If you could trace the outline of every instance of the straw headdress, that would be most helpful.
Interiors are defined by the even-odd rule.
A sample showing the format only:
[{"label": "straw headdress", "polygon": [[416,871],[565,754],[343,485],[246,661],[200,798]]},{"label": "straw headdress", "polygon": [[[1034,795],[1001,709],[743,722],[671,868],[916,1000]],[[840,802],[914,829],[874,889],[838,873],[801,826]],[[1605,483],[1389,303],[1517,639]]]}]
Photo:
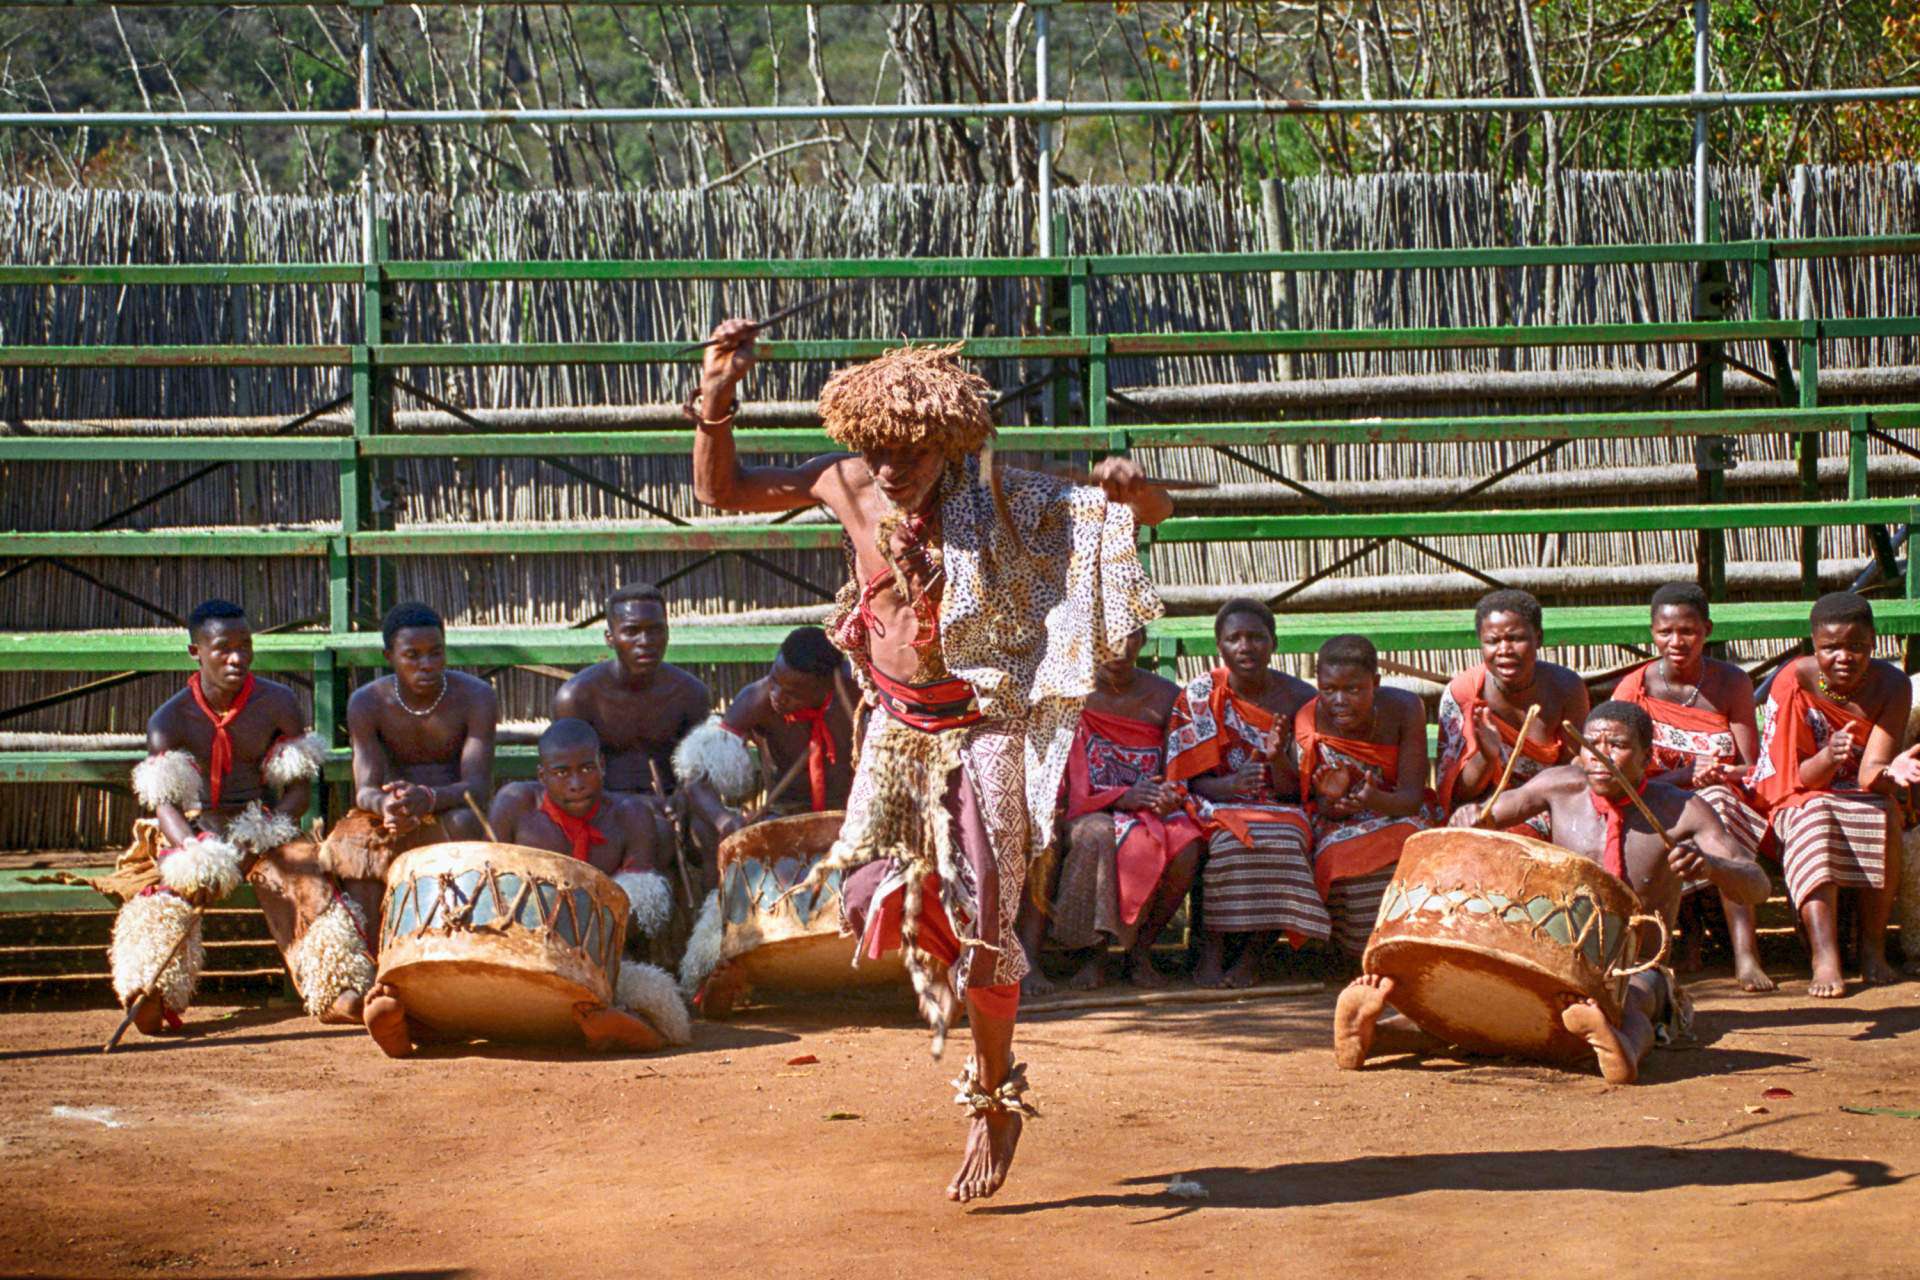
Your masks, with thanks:
[{"label": "straw headdress", "polygon": [[961,346],[898,347],[871,361],[835,372],[821,392],[820,410],[826,434],[838,444],[856,452],[873,448],[925,443],[938,447],[950,462],[980,451],[995,435],[987,380],[962,367],[956,358]]}]

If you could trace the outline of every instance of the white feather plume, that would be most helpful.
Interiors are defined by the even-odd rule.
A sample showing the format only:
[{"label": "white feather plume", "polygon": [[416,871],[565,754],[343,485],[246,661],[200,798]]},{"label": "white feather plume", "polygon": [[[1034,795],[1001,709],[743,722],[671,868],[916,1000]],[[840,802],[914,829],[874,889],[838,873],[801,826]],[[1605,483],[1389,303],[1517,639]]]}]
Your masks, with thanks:
[{"label": "white feather plume", "polygon": [[[189,1007],[205,957],[198,921],[192,921],[193,909],[185,900],[170,894],[148,894],[131,898],[116,915],[109,952],[113,988],[122,1005],[151,984],[157,989],[167,1009],[178,1015]],[[162,975],[155,972],[191,923],[192,934]]]},{"label": "white feather plume", "polygon": [[671,1044],[684,1045],[692,1041],[691,1017],[669,973],[656,965],[628,960],[622,962],[615,994],[615,1003],[619,1008],[644,1018]]},{"label": "white feather plume", "polygon": [[682,785],[704,777],[727,805],[739,805],[760,788],[760,771],[754,755],[739,736],[723,726],[722,717],[716,714],[688,734],[676,747],[672,761],[676,777]]},{"label": "white feather plume", "polygon": [[293,974],[309,1014],[318,1018],[330,1010],[340,997],[349,993],[365,994],[375,982],[375,965],[360,934],[365,922],[357,905],[344,898],[338,898],[309,927],[300,942]]},{"label": "white feather plume", "polygon": [[237,888],[241,878],[241,854],[233,844],[210,836],[202,836],[162,856],[157,863],[160,880],[177,895],[211,902],[224,899]]},{"label": "white feather plume", "polygon": [[249,804],[243,812],[229,823],[226,829],[227,838],[236,846],[244,851],[257,854],[269,852],[298,838],[300,834],[299,826],[287,815],[269,810],[257,801]]},{"label": "white feather plume", "polygon": [[181,808],[195,808],[199,805],[202,789],[202,777],[192,755],[184,750],[173,750],[147,757],[132,770],[132,785],[138,799],[149,812],[156,812],[163,804]]},{"label": "white feather plume", "polygon": [[268,754],[263,766],[263,777],[269,786],[277,790],[283,790],[297,782],[318,780],[327,759],[327,745],[318,734],[310,732],[298,738],[284,739]]},{"label": "white feather plume", "polygon": [[723,939],[723,926],[717,889],[707,895],[690,937],[680,965],[679,988],[685,998],[691,1001],[720,963]]},{"label": "white feather plume", "polygon": [[635,925],[648,938],[658,937],[667,924],[672,911],[672,898],[666,877],[654,872],[629,872],[618,873],[614,878],[616,883],[625,893],[629,901]]}]

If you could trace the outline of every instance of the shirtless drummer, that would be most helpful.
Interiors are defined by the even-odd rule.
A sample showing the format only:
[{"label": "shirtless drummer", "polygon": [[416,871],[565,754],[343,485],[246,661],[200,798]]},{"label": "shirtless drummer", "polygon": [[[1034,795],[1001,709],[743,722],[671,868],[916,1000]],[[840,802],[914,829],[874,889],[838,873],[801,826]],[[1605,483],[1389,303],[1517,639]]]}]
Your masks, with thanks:
[{"label": "shirtless drummer", "polygon": [[577,673],[560,687],[552,702],[553,718],[581,718],[594,728],[605,754],[605,789],[621,793],[655,793],[655,770],[663,783],[671,787],[673,751],[679,741],[709,716],[712,699],[706,684],[690,673],[665,661],[670,632],[663,593],[650,583],[636,583],[619,588],[607,597],[605,638],[613,656]]},{"label": "shirtless drummer", "polygon": [[[1771,891],[1768,877],[1755,859],[1729,835],[1707,803],[1685,789],[1646,779],[1652,748],[1652,725],[1645,709],[1614,700],[1589,713],[1584,731],[1593,751],[1582,749],[1572,763],[1547,769],[1521,787],[1498,796],[1483,816],[1470,805],[1454,815],[1453,825],[1508,829],[1543,814],[1550,819],[1552,843],[1591,859],[1628,883],[1646,909],[1672,925],[1686,881],[1707,880],[1734,903],[1761,904]],[[1571,1001],[1561,1015],[1566,1029],[1591,1044],[1603,1077],[1610,1083],[1633,1083],[1654,1040],[1656,1022],[1684,1030],[1689,1004],[1670,971],[1660,966],[1629,978],[1621,1022],[1614,1026],[1594,1000]],[[1389,1012],[1393,979],[1371,973],[1356,980],[1342,993],[1335,1014],[1335,1059],[1344,1070],[1358,1068],[1372,1052],[1445,1054],[1449,1047],[1399,1012]],[[1639,793],[1675,845],[1670,852],[1633,804],[1611,770],[1592,751],[1602,752]]]},{"label": "shirtless drummer", "polygon": [[483,811],[490,798],[497,716],[497,698],[489,682],[447,667],[445,629],[439,613],[418,602],[396,605],[382,622],[384,653],[391,672],[355,690],[348,705],[355,806],[329,833],[324,857],[371,922],[377,925],[387,866],[401,851],[445,840],[481,840],[486,836],[468,798]]}]

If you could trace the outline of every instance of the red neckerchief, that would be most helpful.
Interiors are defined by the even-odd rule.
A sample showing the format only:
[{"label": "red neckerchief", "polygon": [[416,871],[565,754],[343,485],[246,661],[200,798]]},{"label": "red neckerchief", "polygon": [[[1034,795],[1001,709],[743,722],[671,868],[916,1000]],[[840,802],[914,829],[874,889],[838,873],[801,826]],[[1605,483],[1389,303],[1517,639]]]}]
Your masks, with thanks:
[{"label": "red neckerchief", "polygon": [[561,829],[571,845],[570,853],[574,859],[586,861],[592,846],[608,842],[608,837],[593,823],[604,807],[604,800],[597,804],[592,812],[584,818],[571,816],[555,805],[549,795],[543,793],[538,808],[545,816]]},{"label": "red neckerchief", "polygon": [[827,771],[829,763],[837,763],[837,753],[831,732],[826,723],[826,712],[833,699],[830,693],[819,707],[803,708],[782,717],[788,723],[806,723],[809,727],[809,740],[807,750],[807,767],[812,796],[812,808],[815,813],[827,811]]},{"label": "red neckerchief", "polygon": [[188,679],[188,689],[196,705],[213,725],[213,739],[208,771],[209,787],[209,807],[216,809],[220,806],[223,783],[233,766],[233,744],[227,728],[244,709],[255,687],[255,677],[249,673],[231,707],[225,713],[215,713],[203,693],[200,673],[196,672]]},{"label": "red neckerchief", "polygon": [[[1624,856],[1625,813],[1632,801],[1625,798],[1617,800],[1602,796],[1589,787],[1588,796],[1594,808],[1606,824],[1606,832],[1602,863],[1605,870],[1623,881],[1627,880]],[[1646,783],[1643,781],[1637,794],[1644,794]]]}]

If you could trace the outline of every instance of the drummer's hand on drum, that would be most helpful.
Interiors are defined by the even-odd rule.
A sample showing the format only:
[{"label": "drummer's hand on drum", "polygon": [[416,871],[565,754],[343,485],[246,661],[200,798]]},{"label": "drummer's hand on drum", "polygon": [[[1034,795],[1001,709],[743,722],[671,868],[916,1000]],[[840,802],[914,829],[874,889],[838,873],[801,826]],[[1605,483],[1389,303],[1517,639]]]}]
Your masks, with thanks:
[{"label": "drummer's hand on drum", "polygon": [[1708,861],[1701,849],[1690,840],[1676,843],[1668,854],[1668,862],[1672,871],[1684,879],[1698,879],[1703,877],[1708,867]]},{"label": "drummer's hand on drum", "polygon": [[1448,825],[1453,827],[1470,828],[1479,826],[1488,806],[1477,804],[1465,804],[1456,809],[1448,818]]}]

